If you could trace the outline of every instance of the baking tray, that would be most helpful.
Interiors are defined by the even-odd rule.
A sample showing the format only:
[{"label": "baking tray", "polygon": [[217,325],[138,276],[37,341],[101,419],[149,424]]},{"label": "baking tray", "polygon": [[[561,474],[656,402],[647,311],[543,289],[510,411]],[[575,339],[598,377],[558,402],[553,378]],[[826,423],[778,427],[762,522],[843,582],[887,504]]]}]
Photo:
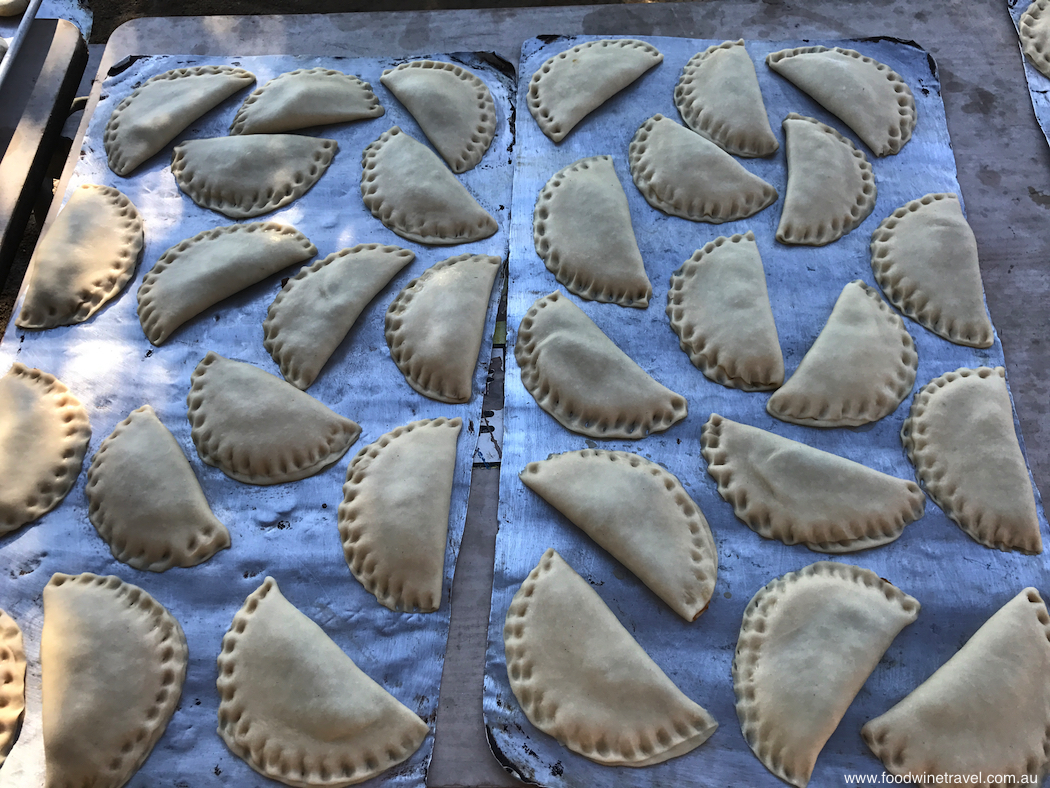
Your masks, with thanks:
[{"label": "baking tray", "polygon": [[[857,278],[874,285],[868,246],[873,229],[894,209],[929,192],[960,192],[934,60],[916,44],[887,38],[841,41],[747,42],[781,151],[769,159],[741,160],[746,168],[773,184],[783,199],[787,179],[780,122],[790,110],[818,118],[853,139],[871,160],[878,189],[877,206],[859,228],[825,248],[791,247],[774,243],[781,201],[748,219],[721,225],[695,223],[660,213],[647,204],[629,177],[627,147],[637,128],[655,112],[680,121],[673,99],[674,87],[688,58],[721,40],[642,37],[662,51],[665,61],[582,121],[560,145],[553,145],[524,111],[519,114],[511,234],[504,447],[483,704],[489,746],[506,769],[527,782],[548,786],[778,786],[784,784],[764,768],[743,740],[735,711],[731,667],[743,611],[752,596],[771,579],[829,557],[870,568],[922,602],[920,618],[897,637],[825,746],[814,771],[811,786],[841,785],[845,774],[882,774],[882,765],[868,750],[858,733],[865,722],[891,707],[946,661],[991,614],[1027,584],[1049,589],[1047,557],[998,552],[975,543],[928,500],[925,514],[889,546],[836,557],[761,538],[735,518],[731,505],[722,500],[700,454],[700,430],[712,412],[836,453],[901,478],[915,477],[898,437],[912,397],[884,419],[864,427],[823,430],[783,423],[765,413],[768,394],[727,389],[709,380],[690,364],[664,314],[670,275],[700,247],[719,236],[754,231],[762,256],[787,372],[790,376],[823,326],[844,284]],[[634,230],[655,292],[646,311],[569,297],[654,378],[688,398],[689,416],[667,431],[636,441],[594,441],[567,431],[538,407],[524,388],[511,350],[521,318],[537,298],[561,288],[534,251],[532,225],[535,199],[551,174],[582,157],[611,153],[630,206]],[[502,633],[511,597],[548,547],[553,547],[585,578],[671,679],[721,724],[706,744],[685,755],[648,768],[602,767],[566,749],[528,722],[508,684]],[[708,518],[718,547],[719,577],[709,609],[694,623],[684,622],[622,566],[520,481],[517,475],[529,461],[588,447],[635,452],[675,473]],[[876,159],[843,124],[763,64],[771,51],[811,44],[852,47],[894,68],[914,91],[919,119],[912,139],[897,156]],[[920,357],[915,389],[956,367],[1004,364],[1001,343],[982,351],[951,344],[905,318]],[[530,77],[548,57],[596,36],[535,38],[523,44],[517,106],[524,107]],[[1039,518],[1045,536],[1047,523],[1040,503]]]},{"label": "baking tray", "polygon": [[[1045,137],[1050,145],[1050,79],[1036,68],[1024,53],[1019,37],[1017,43],[1019,48],[1035,116]],[[1019,31],[1020,18],[1031,4],[1031,0],[1006,0],[1008,10],[1015,29]]]},{"label": "baking tray", "polygon": [[[383,332],[383,318],[390,301],[412,279],[441,259],[468,252],[506,256],[511,185],[513,71],[491,53],[430,55],[467,66],[490,87],[499,121],[493,143],[479,166],[459,178],[501,225],[496,235],[483,241],[451,247],[428,247],[404,241],[371,216],[360,197],[361,154],[365,146],[395,124],[420,141],[426,140],[411,117],[378,81],[383,70],[409,59],[157,56],[125,59],[105,82],[69,190],[86,181],[111,185],[125,191],[145,219],[146,245],[136,276],[119,297],[84,324],[34,333],[9,326],[0,346],[0,365],[6,370],[14,360],[55,373],[87,407],[93,431],[84,469],[101,442],[132,409],[149,402],[185,451],[217,517],[231,530],[232,546],[200,566],[158,574],[137,571],[114,559],[87,519],[83,472],[65,501],[42,519],[0,539],[5,577],[0,586],[0,605],[22,626],[29,660],[26,716],[19,740],[0,773],[3,786],[43,785],[39,648],[42,621],[41,592],[53,572],[114,574],[147,590],[177,618],[186,632],[190,660],[181,702],[158,745],[129,786],[272,786],[229,750],[217,734],[216,656],[234,614],[268,574],[275,578],[287,599],[313,620],[367,673],[428,722],[432,731],[414,756],[369,784],[422,787],[433,749],[440,682],[449,626],[451,581],[462,535],[501,281],[493,287],[471,402],[461,405],[439,404],[412,391],[391,359]],[[101,141],[103,129],[115,104],[147,78],[173,68],[224,63],[242,66],[257,75],[257,87],[284,71],[321,66],[355,74],[371,84],[387,112],[380,118],[310,130],[311,135],[336,139],[341,147],[329,170],[305,196],[282,209],[250,221],[275,220],[296,226],[316,244],[319,257],[359,243],[375,242],[406,247],[418,255],[370,304],[308,393],[362,425],[363,432],[346,456],[322,473],[299,482],[263,487],[240,484],[200,461],[189,436],[186,401],[191,371],[210,349],[280,375],[263,344],[262,322],[283,281],[299,269],[292,267],[203,312],[157,349],[145,339],[136,316],[136,292],[144,274],[168,247],[203,230],[233,223],[224,216],[198,207],[180,193],[169,170],[171,144],[127,180],[108,171]],[[357,451],[391,429],[414,420],[441,416],[463,418],[457,456],[441,606],[434,614],[401,614],[387,610],[351,576],[343,555],[335,519],[347,466]],[[243,91],[197,121],[176,140],[224,135],[248,91]]]}]

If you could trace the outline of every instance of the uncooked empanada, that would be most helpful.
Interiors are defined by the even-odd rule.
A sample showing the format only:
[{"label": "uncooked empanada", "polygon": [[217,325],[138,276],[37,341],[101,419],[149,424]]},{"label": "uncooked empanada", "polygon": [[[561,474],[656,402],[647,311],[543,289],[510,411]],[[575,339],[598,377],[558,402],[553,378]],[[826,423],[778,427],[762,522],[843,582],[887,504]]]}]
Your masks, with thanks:
[{"label": "uncooked empanada", "polygon": [[228,66],[202,66],[167,71],[148,80],[117,105],[109,119],[102,137],[110,168],[119,175],[126,176],[159,151],[198,118],[238,91],[254,83],[256,77],[245,69]]},{"label": "uncooked empanada", "polygon": [[138,314],[143,331],[152,344],[160,346],[181,325],[220,301],[293,264],[316,255],[316,247],[295,228],[273,222],[263,222],[227,226],[205,231],[168,249],[144,277],[138,292]]},{"label": "uncooked empanada", "polygon": [[2,766],[14,742],[14,737],[20,726],[25,706],[25,685],[26,661],[21,630],[15,621],[4,611],[0,609],[0,766]]},{"label": "uncooked empanada", "polygon": [[800,543],[819,553],[846,553],[886,544],[897,539],[907,524],[923,516],[926,498],[915,482],[896,478],[858,463],[775,434],[713,414],[701,429],[701,451],[722,498],[732,504],[737,517],[762,537],[777,539],[789,545]]},{"label": "uncooked empanada", "polygon": [[485,319],[494,282],[502,261],[499,257],[464,254],[436,263],[407,285],[390,304],[385,317],[385,336],[392,358],[411,387],[422,395],[442,402],[457,403],[470,401],[473,379],[484,335]]},{"label": "uncooked empanada", "polygon": [[348,122],[382,116],[384,110],[368,83],[339,71],[319,67],[308,69],[299,69],[279,75],[248,96],[237,113],[230,128],[230,135],[289,132],[317,126]]},{"label": "uncooked empanada", "polygon": [[850,49],[811,46],[778,51],[767,55],[766,63],[774,71],[787,79],[850,127],[877,157],[895,154],[910,140],[917,116],[913,94],[901,76],[884,64]]},{"label": "uncooked empanada", "polygon": [[362,671],[321,628],[284,598],[273,578],[269,577],[246,599],[224,637],[218,660],[217,688],[220,696],[217,731],[231,750],[261,775],[300,788],[339,788],[365,781],[408,759],[419,747],[430,730],[425,722]]},{"label": "uncooked empanada", "polygon": [[714,733],[718,724],[707,711],[683,694],[627,631],[597,593],[554,549],[548,549],[514,596],[505,619],[504,642],[510,686],[530,722],[569,749],[603,765],[640,767],[660,763],[688,752],[702,744]]},{"label": "uncooked empanada", "polygon": [[859,279],[844,286],[824,327],[788,381],[769,398],[766,410],[778,419],[798,424],[821,427],[856,426],[876,421],[893,412],[912,390],[918,365],[916,348],[901,319],[882,299],[875,289]]},{"label": "uncooked empanada", "polygon": [[8,17],[17,16],[23,13],[27,8],[29,4],[29,0],[0,0],[0,17]]},{"label": "uncooked empanada", "polygon": [[143,222],[135,207],[125,195],[111,187],[86,184],[76,189],[38,243],[27,274],[29,281],[22,307],[15,324],[21,328],[40,329],[84,322],[119,293],[131,278],[143,249]]},{"label": "uncooked empanada", "polygon": [[791,113],[783,121],[788,172],[788,182],[779,225],[776,234],[776,240],[785,244],[823,246],[838,239],[860,225],[874,209],[877,190],[871,166],[864,154],[848,139],[818,120]]},{"label": "uncooked empanada", "polygon": [[718,238],[697,251],[671,277],[666,313],[684,351],[689,355],[691,362],[709,378],[723,385],[748,391],[774,390],[784,382],[784,363],[767,290],[764,268],[753,233],[749,231],[744,235]]},{"label": "uncooked empanada", "polygon": [[131,413],[102,443],[87,473],[86,494],[89,502],[88,517],[117,559],[139,570],[162,572],[174,566],[189,567],[206,561],[218,550],[230,547],[230,537],[226,528],[214,515],[195,476],[178,443],[148,404]]},{"label": "uncooked empanada", "polygon": [[1002,550],[1016,549],[1031,554],[1043,552],[1040,525],[1027,464],[1016,437],[1010,394],[1006,385],[1004,367],[972,369],[962,368],[934,379],[916,394],[909,415],[901,428],[902,441],[920,481],[943,512],[979,543]]},{"label": "uncooked empanada", "polygon": [[515,358],[521,370],[522,383],[541,407],[567,429],[587,436],[606,439],[640,439],[652,432],[662,432],[687,416],[687,399],[657,382],[611,341],[580,308],[557,291],[536,301],[521,321],[514,347]]},{"label": "uncooked empanada", "polygon": [[251,218],[283,207],[305,194],[325,173],[339,149],[335,140],[288,134],[252,134],[185,141],[173,149],[171,169],[179,188],[199,206],[216,211],[234,219]]},{"label": "uncooked empanada", "polygon": [[1020,39],[1023,51],[1031,60],[1034,66],[1043,74],[1050,77],[1050,16],[1047,12],[1050,0],[1035,0],[1027,8],[1020,18],[1018,26]]},{"label": "uncooked empanada", "polygon": [[902,312],[938,335],[956,344],[984,348],[992,346],[994,330],[987,315],[975,236],[963,215],[956,194],[927,194],[899,208],[878,226],[871,239],[871,263],[875,278],[890,302]]},{"label": "uncooked empanada", "polygon": [[[1026,588],[988,619],[964,645],[927,680],[887,712],[865,724],[861,732],[865,742],[892,775],[913,775],[915,784],[965,784],[987,786],[1005,784],[1041,785],[1048,769],[1047,731],[1050,727],[1050,616],[1037,588]],[[999,779],[1005,774],[1015,777],[1012,783]],[[981,782],[972,778],[983,775]]]},{"label": "uncooked empanada", "polygon": [[415,259],[414,253],[398,247],[375,244],[363,244],[337,252],[302,269],[286,283],[271,305],[264,323],[264,346],[279,366],[286,380],[304,391],[311,385],[365,308],[396,274]]},{"label": "uncooked empanada", "polygon": [[640,308],[646,308],[652,291],[632,227],[628,201],[616,173],[610,156],[595,156],[577,161],[553,175],[540,193],[534,212],[534,241],[536,250],[548,269],[571,292],[586,299]]},{"label": "uncooked empanada", "polygon": [[0,535],[37,519],[57,506],[69,492],[78,477],[90,437],[90,427],[86,410],[63,383],[51,375],[16,362],[8,373],[0,379],[0,476],[4,481],[0,488]]},{"label": "uncooked empanada", "polygon": [[494,101],[488,88],[473,72],[452,63],[425,60],[408,62],[384,71],[380,80],[408,110],[426,136],[454,173],[462,173],[474,167],[485,154],[494,136],[496,128],[496,113]]},{"label": "uncooked empanada", "polygon": [[741,39],[713,46],[691,58],[684,68],[674,92],[675,104],[687,126],[716,143],[730,154],[746,157],[763,157],[773,155],[780,147],[770,126],[753,63]]},{"label": "uncooked empanada", "polygon": [[394,126],[364,150],[361,189],[364,204],[386,227],[407,240],[434,245],[452,245],[481,240],[494,234],[498,228],[496,221],[474,198],[431,150]]},{"label": "uncooked empanada", "polygon": [[695,621],[707,608],[717,579],[718,557],[710,527],[698,505],[690,497],[677,477],[657,464],[625,451],[586,450],[551,455],[547,460],[530,463],[519,475],[522,481],[607,550],[686,621]]},{"label": "uncooked empanada", "polygon": [[663,61],[663,55],[651,45],[634,39],[607,39],[583,43],[549,58],[531,77],[528,94],[528,107],[543,133],[556,143],[561,141],[584,117],[639,78],[643,74]]},{"label": "uncooked empanada", "polygon": [[920,603],[868,569],[834,562],[819,562],[774,580],[757,592],[745,609],[732,668],[737,712],[744,738],[760,761],[776,776],[800,788],[807,786],[817,757],[853,700],[899,632],[917,619]]},{"label": "uncooked empanada", "polygon": [[440,606],[457,441],[463,420],[440,418],[413,422],[389,432],[361,450],[350,463],[343,488],[344,499],[338,510],[338,524],[346,561],[355,578],[384,606],[395,611],[433,612]]},{"label": "uncooked empanada", "polygon": [[55,573],[43,590],[44,619],[40,648],[43,739],[46,771],[45,788],[88,786],[95,788],[120,788],[138,770],[164,732],[180,700],[188,659],[186,640],[178,621],[157,601],[141,589],[114,576],[103,577],[87,573],[75,576]]},{"label": "uncooked empanada", "polygon": [[643,124],[635,134],[629,146],[629,162],[633,180],[647,202],[663,212],[693,221],[718,224],[750,217],[773,203],[777,198],[777,192],[772,186],[748,171],[731,156],[710,140],[657,113]]},{"label": "uncooked empanada", "polygon": [[339,459],[357,439],[361,430],[356,423],[333,412],[317,400],[288,383],[247,363],[228,360],[210,351],[197,366],[191,377],[191,389],[187,398],[191,437],[202,460],[243,483],[265,485],[294,481],[317,474]]}]

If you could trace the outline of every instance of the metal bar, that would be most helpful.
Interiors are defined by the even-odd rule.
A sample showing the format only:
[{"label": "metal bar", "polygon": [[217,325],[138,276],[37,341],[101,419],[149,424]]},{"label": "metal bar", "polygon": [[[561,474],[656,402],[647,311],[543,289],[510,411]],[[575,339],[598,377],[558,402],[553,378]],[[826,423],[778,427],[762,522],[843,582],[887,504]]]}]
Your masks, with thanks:
[{"label": "metal bar", "polygon": [[10,43],[6,54],[0,61],[0,95],[3,95],[3,87],[6,77],[12,66],[34,20],[43,0],[31,0]]}]

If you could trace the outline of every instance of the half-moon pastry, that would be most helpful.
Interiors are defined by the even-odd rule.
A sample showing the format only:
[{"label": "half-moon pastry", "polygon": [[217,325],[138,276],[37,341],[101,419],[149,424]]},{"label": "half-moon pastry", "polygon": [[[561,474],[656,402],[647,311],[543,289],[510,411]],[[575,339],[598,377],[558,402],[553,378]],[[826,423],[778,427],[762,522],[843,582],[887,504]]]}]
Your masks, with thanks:
[{"label": "half-moon pastry", "polygon": [[195,476],[178,443],[148,404],[130,413],[102,443],[87,473],[86,493],[89,504],[88,515],[99,534],[109,545],[114,557],[139,570],[162,572],[174,566],[189,567],[206,561],[219,550],[230,546],[230,537],[226,528],[214,515]]},{"label": "half-moon pastry", "polygon": [[981,348],[992,346],[994,330],[987,315],[975,236],[963,214],[956,194],[927,194],[897,209],[878,226],[871,239],[871,263],[875,278],[890,302],[902,312],[939,336],[957,344]]},{"label": "half-moon pastry", "polygon": [[167,71],[148,80],[117,105],[109,119],[102,137],[110,168],[119,175],[128,176],[141,164],[158,152],[194,121],[232,95],[255,82],[255,76],[246,70],[229,66],[202,66]]},{"label": "half-moon pastry", "polygon": [[338,525],[347,564],[356,578],[383,606],[396,611],[434,612],[440,606],[457,441],[463,420],[440,418],[413,422],[389,432],[361,450],[350,463],[343,488],[344,499],[338,510]]},{"label": "half-moon pastry", "polygon": [[191,389],[187,398],[191,437],[201,459],[236,480],[250,484],[268,485],[299,480],[320,472],[339,459],[357,439],[361,430],[356,423],[333,412],[317,400],[288,383],[247,363],[228,360],[210,351],[197,366],[191,377]]},{"label": "half-moon pastry", "polygon": [[773,155],[780,147],[770,126],[753,62],[740,39],[713,46],[691,58],[684,68],[674,92],[675,104],[688,127],[716,143],[730,154],[745,157],[763,157]]},{"label": "half-moon pastry", "polygon": [[646,72],[663,61],[663,55],[648,43],[632,39],[607,39],[583,43],[549,58],[531,77],[528,94],[528,107],[543,133],[557,144],[585,117]]},{"label": "half-moon pastry", "polygon": [[861,224],[873,210],[877,191],[871,166],[864,154],[849,140],[830,127],[812,118],[790,113],[783,122],[788,173],[788,182],[776,239],[780,243],[820,246],[833,242]]},{"label": "half-moon pastry", "polygon": [[20,15],[26,10],[29,4],[29,0],[0,0],[0,17],[11,17]]},{"label": "half-moon pastry", "polygon": [[0,379],[0,477],[5,480],[0,489],[0,535],[37,519],[54,508],[65,498],[78,477],[90,437],[90,427],[86,410],[63,383],[52,375],[16,362],[8,373]]},{"label": "half-moon pastry", "polygon": [[377,244],[362,244],[332,254],[302,269],[286,283],[271,305],[264,321],[264,346],[280,367],[285,379],[304,390],[312,384],[365,308],[396,274],[415,259],[415,253],[402,248]]},{"label": "half-moon pastry", "polygon": [[287,205],[309,191],[327,170],[338,150],[338,144],[335,140],[288,134],[251,134],[185,141],[173,149],[171,169],[179,188],[199,206],[216,211],[234,219],[252,218]]},{"label": "half-moon pastry", "polygon": [[16,622],[4,611],[0,609],[0,766],[2,766],[12,746],[25,709],[25,685],[26,661],[21,630]]},{"label": "half-moon pastry", "polygon": [[916,394],[909,415],[902,426],[901,438],[918,478],[938,506],[974,540],[989,547],[1035,554],[1042,552],[1040,526],[1028,468],[1016,436],[1010,395],[1006,385],[1004,367],[972,369],[962,368],[934,379]]},{"label": "half-moon pastry", "polygon": [[684,351],[688,354],[691,362],[707,377],[723,385],[748,391],[774,390],[784,382],[784,363],[767,290],[764,268],[753,233],[749,231],[744,235],[718,238],[699,249],[671,276],[666,313]]},{"label": "half-moon pastry", "polygon": [[917,619],[920,603],[868,569],[834,562],[819,562],[771,581],[752,598],[744,613],[732,668],[737,713],[745,740],[762,763],[776,776],[800,788],[807,785],[817,758],[853,700],[899,632]]},{"label": "half-moon pastry", "polygon": [[573,522],[639,578],[651,590],[687,621],[694,621],[706,610],[715,586],[718,564],[717,550],[708,524],[698,505],[690,498],[678,478],[657,464],[625,451],[584,450],[551,455],[547,460],[529,463],[519,476],[525,484]]},{"label": "half-moon pastry", "polygon": [[340,788],[367,780],[406,760],[419,748],[430,729],[425,722],[362,671],[321,628],[284,598],[273,578],[269,577],[248,597],[223,638],[216,685],[221,699],[218,712],[218,732],[231,750],[261,775],[298,788]]},{"label": "half-moon pastry", "polygon": [[857,279],[844,287],[824,327],[788,381],[769,398],[766,409],[770,414],[784,421],[816,427],[856,426],[876,421],[893,412],[912,390],[918,365],[918,358],[914,344],[901,319],[881,298],[875,289]]},{"label": "half-moon pastry", "polygon": [[484,335],[485,319],[494,282],[502,261],[499,257],[482,255],[460,255],[436,263],[407,285],[390,304],[385,319],[385,336],[393,359],[410,386],[422,395],[442,402],[457,403],[470,401],[473,391],[473,379]]},{"label": "half-moon pastry", "polygon": [[84,184],[75,190],[38,243],[27,274],[29,281],[22,307],[15,323],[21,328],[40,329],[83,322],[92,316],[106,303],[117,296],[131,278],[143,249],[143,222],[135,207],[125,195],[112,187]]},{"label": "half-moon pastry", "polygon": [[704,743],[719,725],[706,710],[684,695],[639,645],[590,585],[553,549],[548,549],[514,596],[506,616],[504,642],[510,686],[530,722],[569,749],[603,765],[640,767],[660,763],[687,753]]},{"label": "half-moon pastry", "polygon": [[1024,54],[1028,56],[1035,67],[1046,76],[1050,76],[1050,16],[1047,12],[1049,0],[1034,0],[1020,17],[1018,28],[1019,36]]},{"label": "half-moon pastry", "polygon": [[98,788],[120,788],[138,770],[164,732],[179,703],[188,662],[186,639],[178,622],[160,603],[141,589],[114,576],[103,577],[87,573],[75,576],[55,573],[43,590],[44,621],[41,638],[42,720],[46,773],[45,788],[88,785]]},{"label": "half-moon pastry", "polygon": [[308,69],[299,69],[279,75],[248,96],[238,111],[230,128],[230,135],[249,134],[272,134],[295,131],[301,129],[378,117],[384,115],[384,110],[368,84],[357,77],[338,71],[319,67]]},{"label": "half-moon pastry", "polygon": [[591,437],[609,439],[640,439],[652,432],[662,432],[687,416],[687,399],[657,382],[611,341],[580,308],[557,291],[536,301],[521,321],[514,347],[515,358],[521,370],[522,382],[539,406],[567,429]]},{"label": "half-moon pastry", "polygon": [[374,217],[399,236],[418,243],[437,245],[452,245],[481,240],[494,234],[498,228],[496,221],[474,198],[431,150],[394,126],[369,145],[364,151],[361,190],[363,201]]},{"label": "half-moon pastry", "polygon": [[718,224],[750,217],[773,203],[777,198],[777,192],[772,186],[750,172],[712,141],[658,114],[641,124],[629,146],[630,171],[636,186],[650,205],[666,213],[693,221]]},{"label": "half-moon pastry", "polygon": [[462,173],[472,168],[482,159],[496,132],[496,113],[494,101],[487,86],[471,71],[451,63],[423,60],[404,63],[383,72],[380,80],[408,110],[426,136],[454,173]]},{"label": "half-moon pastry", "polygon": [[826,553],[846,553],[886,544],[897,539],[907,524],[923,516],[926,498],[916,483],[893,477],[842,457],[775,434],[712,414],[701,430],[702,454],[721,497],[732,504],[737,517],[760,536],[779,540],[789,545],[801,543],[815,551]]},{"label": "half-moon pastry", "polygon": [[562,169],[549,179],[537,199],[534,215],[534,241],[537,253],[557,280],[571,292],[585,299],[640,308],[646,308],[652,291],[632,227],[628,201],[616,173],[610,156],[596,156],[580,160]]}]

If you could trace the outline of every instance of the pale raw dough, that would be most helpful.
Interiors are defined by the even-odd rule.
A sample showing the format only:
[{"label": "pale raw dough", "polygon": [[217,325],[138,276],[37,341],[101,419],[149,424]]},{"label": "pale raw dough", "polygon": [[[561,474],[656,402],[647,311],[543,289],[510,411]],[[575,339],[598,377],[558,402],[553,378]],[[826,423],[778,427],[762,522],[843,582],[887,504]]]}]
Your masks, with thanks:
[{"label": "pale raw dough", "polygon": [[190,567],[206,561],[219,550],[230,546],[230,537],[226,528],[214,515],[195,476],[178,443],[148,404],[134,411],[103,441],[88,470],[86,489],[89,518],[116,558],[139,570],[162,572],[174,566]]},{"label": "pale raw dough", "polygon": [[1050,14],[1047,9],[1050,5],[1050,0],[1034,0],[1023,13],[1019,21],[1019,34],[1024,54],[1028,56],[1036,68],[1045,75],[1050,77]]},{"label": "pale raw dough", "polygon": [[8,17],[20,15],[25,11],[29,4],[29,0],[0,0],[0,17]]},{"label": "pale raw dough", "polygon": [[161,737],[179,703],[188,662],[186,639],[178,622],[160,603],[141,589],[112,576],[55,574],[43,590],[44,619],[40,648],[43,740],[46,770],[45,788],[64,788],[89,785],[93,788],[120,788],[139,769]]},{"label": "pale raw dough", "polygon": [[711,530],[699,506],[688,495],[678,478],[657,464],[625,451],[584,450],[551,455],[547,460],[531,463],[518,475],[525,484],[573,522],[626,567],[686,621],[695,621],[707,608],[717,580],[718,556]]},{"label": "pale raw dough", "polygon": [[687,411],[686,399],[657,382],[611,341],[583,311],[558,291],[536,300],[519,325],[514,350],[523,384],[542,409],[571,431],[596,438],[640,439],[652,432],[661,432],[685,418]]},{"label": "pale raw dough", "polygon": [[976,541],[989,547],[1035,554],[1042,552],[1042,541],[1034,494],[1026,461],[1017,440],[1010,395],[1006,385],[1004,367],[972,369],[962,368],[936,378],[917,393],[901,431],[902,441],[920,481],[943,512]]},{"label": "pale raw dough", "polygon": [[389,432],[361,450],[349,464],[343,489],[344,499],[338,510],[338,525],[346,561],[355,578],[384,606],[392,610],[427,613],[438,610],[442,599],[443,571],[458,438],[463,420],[440,418],[413,422]]},{"label": "pale raw dough", "polygon": [[312,384],[366,307],[396,274],[415,259],[415,253],[402,248],[377,244],[363,244],[337,252],[302,269],[288,281],[270,306],[264,324],[264,346],[279,366],[286,380],[304,391]]},{"label": "pale raw dough", "polygon": [[0,609],[0,766],[1,768],[14,742],[14,737],[20,726],[25,706],[25,685],[26,661],[21,630],[16,622],[4,611]]},{"label": "pale raw dough", "polygon": [[775,775],[798,788],[806,788],[821,749],[836,729],[845,712],[899,632],[917,619],[920,603],[868,569],[832,562],[819,562],[771,581],[752,598],[744,613],[732,668],[737,713],[745,739],[760,761]]},{"label": "pale raw dough", "polygon": [[228,360],[210,351],[197,366],[191,377],[191,389],[187,398],[191,437],[201,459],[232,478],[245,483],[264,485],[295,481],[317,474],[339,459],[357,439],[361,430],[356,423],[333,412],[317,400],[288,383],[247,363]]},{"label": "pale raw dough", "polygon": [[938,335],[954,343],[984,349],[993,345],[994,330],[987,315],[975,236],[962,213],[956,194],[927,194],[897,209],[878,226],[871,239],[871,264],[877,282],[891,303],[903,313]]},{"label": "pale raw dough", "polygon": [[585,299],[640,308],[647,307],[652,290],[633,231],[627,198],[617,176],[610,156],[596,156],[580,160],[559,171],[547,181],[537,200],[534,213],[534,241],[536,250],[548,269],[569,291]]},{"label": "pale raw dough", "polygon": [[38,243],[27,273],[28,285],[22,307],[15,324],[21,328],[40,329],[83,322],[92,316],[106,303],[118,295],[133,275],[143,248],[143,222],[136,208],[124,194],[111,187],[85,184],[75,190]]},{"label": "pale raw dough", "polygon": [[0,535],[37,519],[57,506],[72,488],[79,474],[90,437],[90,427],[86,410],[63,383],[51,375],[16,362],[8,373],[0,379],[0,478],[5,479],[0,491]]}]

